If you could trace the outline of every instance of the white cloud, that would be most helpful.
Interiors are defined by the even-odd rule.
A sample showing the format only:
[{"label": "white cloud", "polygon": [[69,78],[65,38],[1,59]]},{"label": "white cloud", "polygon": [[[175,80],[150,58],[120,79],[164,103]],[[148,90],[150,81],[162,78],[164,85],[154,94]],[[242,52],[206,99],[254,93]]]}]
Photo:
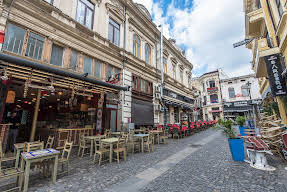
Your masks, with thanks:
[{"label": "white cloud", "polygon": [[[150,10],[154,17],[154,21],[157,25],[161,22],[165,23],[164,34],[167,38],[172,37],[176,39],[178,44],[184,45],[187,49],[186,52],[188,60],[191,61],[194,66],[194,73],[197,75],[201,75],[202,73],[221,68],[230,76],[242,75],[245,74],[252,73],[250,62],[251,59],[249,50],[244,47],[237,48],[233,48],[232,44],[245,38],[244,33],[244,21],[243,2],[238,0],[194,0],[192,9],[184,8],[183,10],[175,7],[175,0],[169,5],[166,17],[163,17],[163,12],[158,3],[154,3],[150,0],[134,0],[137,2],[141,1],[146,6],[151,8]],[[169,25],[168,21],[173,21],[173,25]],[[165,31],[169,28],[169,32]]]}]

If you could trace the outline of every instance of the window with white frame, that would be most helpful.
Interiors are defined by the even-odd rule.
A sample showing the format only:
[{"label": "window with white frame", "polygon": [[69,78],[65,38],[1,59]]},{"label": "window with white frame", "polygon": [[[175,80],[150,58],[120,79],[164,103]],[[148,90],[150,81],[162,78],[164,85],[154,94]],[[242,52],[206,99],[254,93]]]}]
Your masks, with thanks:
[{"label": "window with white frame", "polygon": [[176,79],[176,65],[174,63],[172,66],[172,75],[173,79]]},{"label": "window with white frame", "polygon": [[229,87],[228,90],[230,99],[231,98],[235,98],[235,91],[233,87]]},{"label": "window with white frame", "polygon": [[164,72],[167,73],[167,58],[165,57],[163,57],[163,60]]},{"label": "window with white frame", "polygon": [[180,82],[183,83],[183,69],[180,69]]},{"label": "window with white frame", "polygon": [[55,44],[53,44],[52,47],[51,55],[50,64],[58,66],[61,66],[62,68],[63,59],[63,55],[64,51],[63,47],[61,47]]},{"label": "window with white frame", "polygon": [[108,37],[109,40],[116,45],[119,46],[120,42],[120,25],[112,19],[110,18],[109,17],[109,22]]},{"label": "window with white frame", "polygon": [[78,65],[78,52],[74,50],[71,50],[70,54],[70,58],[69,69],[74,70],[72,71],[77,71]]},{"label": "window with white frame", "polygon": [[102,77],[102,71],[101,73],[102,67],[102,65],[100,61],[96,60],[93,62],[95,63],[94,70],[94,76],[99,79]]},{"label": "window with white frame", "polygon": [[29,35],[26,50],[25,56],[26,56],[30,57],[34,59],[41,60],[43,48],[44,42],[44,37],[42,37],[34,33],[30,32]]},{"label": "window with white frame", "polygon": [[249,88],[245,86],[243,86],[241,87],[242,91],[242,96],[245,97],[249,96]]},{"label": "window with white frame", "polygon": [[22,28],[15,25],[9,23],[8,25],[7,32],[5,36],[4,47],[5,50],[18,54],[21,54],[22,52],[24,39],[26,34],[26,30]]},{"label": "window with white frame", "polygon": [[95,6],[88,0],[78,0],[77,11],[77,16],[76,20],[80,23],[86,26],[87,28],[92,29],[93,25],[94,9]]}]

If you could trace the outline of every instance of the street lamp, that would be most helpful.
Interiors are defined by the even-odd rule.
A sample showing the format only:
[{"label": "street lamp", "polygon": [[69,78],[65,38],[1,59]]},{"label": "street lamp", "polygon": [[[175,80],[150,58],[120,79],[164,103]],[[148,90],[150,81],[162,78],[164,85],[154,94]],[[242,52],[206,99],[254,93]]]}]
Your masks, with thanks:
[{"label": "street lamp", "polygon": [[157,26],[161,28],[160,33],[160,56],[161,72],[161,99],[164,109],[163,124],[164,122],[164,130],[166,127],[166,122],[167,124],[166,119],[167,121],[166,114],[166,108],[163,96],[164,86],[164,71],[163,54],[163,25],[161,25]]}]

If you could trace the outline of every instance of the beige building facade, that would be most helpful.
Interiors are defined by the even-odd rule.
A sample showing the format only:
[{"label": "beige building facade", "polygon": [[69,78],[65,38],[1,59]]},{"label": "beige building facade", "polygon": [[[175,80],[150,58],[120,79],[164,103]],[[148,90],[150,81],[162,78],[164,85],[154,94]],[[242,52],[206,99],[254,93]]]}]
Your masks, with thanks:
[{"label": "beige building facade", "polygon": [[[120,130],[124,124],[133,123],[137,126],[144,125],[163,124],[164,114],[162,109],[167,108],[168,123],[180,122],[184,118],[188,118],[196,103],[194,99],[195,94],[191,85],[191,78],[193,65],[186,59],[184,51],[179,48],[173,39],[163,39],[164,86],[163,102],[159,93],[161,80],[160,47],[160,32],[158,28],[152,21],[151,15],[145,7],[130,0],[13,0],[0,0],[0,10],[1,14],[0,25],[0,32],[5,36],[2,45],[2,52],[13,56],[77,74],[83,74],[91,78],[125,87],[130,87],[129,91],[120,91],[118,95],[119,99],[115,107],[116,113],[110,118],[114,118],[115,130]],[[107,98],[114,98],[108,94]]]}]

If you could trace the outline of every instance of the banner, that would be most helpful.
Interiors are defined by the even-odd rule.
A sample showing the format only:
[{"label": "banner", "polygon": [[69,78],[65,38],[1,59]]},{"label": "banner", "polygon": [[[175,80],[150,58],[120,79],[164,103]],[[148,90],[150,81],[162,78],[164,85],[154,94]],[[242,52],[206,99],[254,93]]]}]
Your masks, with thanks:
[{"label": "banner", "polygon": [[267,71],[272,95],[275,96],[281,96],[286,95],[286,84],[283,77],[280,75],[282,74],[281,57],[279,54],[272,54],[274,55],[265,56],[264,59],[266,66]]}]

